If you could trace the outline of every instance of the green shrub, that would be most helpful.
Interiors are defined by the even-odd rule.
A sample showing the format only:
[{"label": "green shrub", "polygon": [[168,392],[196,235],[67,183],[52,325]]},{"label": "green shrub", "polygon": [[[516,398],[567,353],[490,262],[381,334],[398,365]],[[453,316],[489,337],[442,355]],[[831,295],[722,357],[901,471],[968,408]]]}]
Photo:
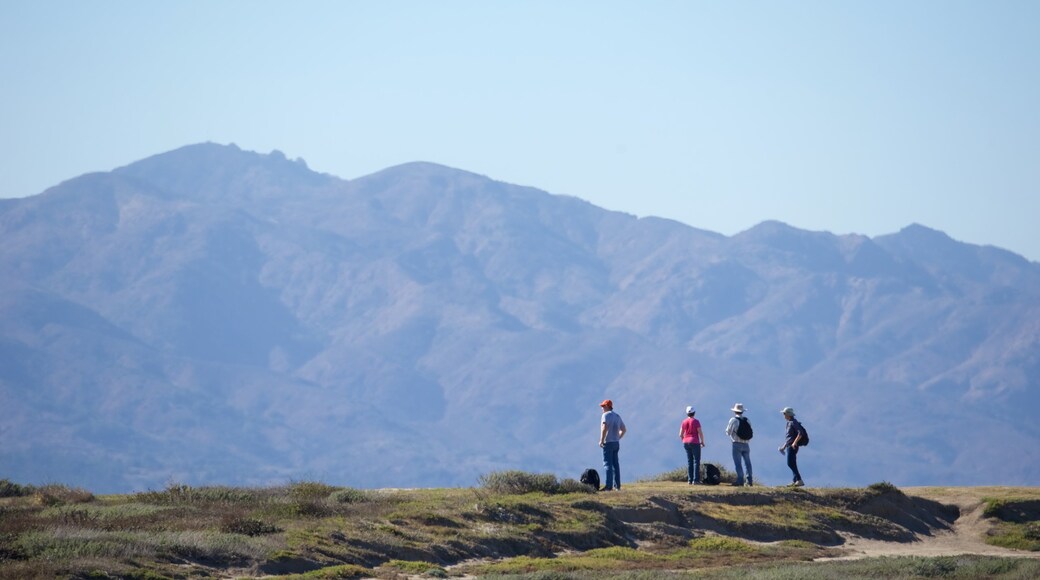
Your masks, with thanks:
[{"label": "green shrub", "polygon": [[577,493],[590,493],[594,491],[590,487],[572,479],[566,479],[561,483],[554,474],[537,474],[516,470],[507,470],[481,475],[479,479],[480,486],[493,493],[517,495],[538,492],[548,494]]},{"label": "green shrub", "polygon": [[984,517],[1000,518],[1001,512],[1009,503],[1003,499],[991,499],[993,498],[985,500],[985,507],[983,513]]},{"label": "green shrub", "polygon": [[62,505],[72,503],[87,503],[94,500],[94,496],[91,492],[78,488],[70,488],[64,485],[56,484],[50,484],[35,489],[32,495],[35,501],[41,505],[48,506]]},{"label": "green shrub", "polygon": [[1040,542],[1040,522],[1032,522],[1024,525],[1025,529],[1023,532],[1024,538],[1035,541]]},{"label": "green shrub", "polygon": [[22,485],[12,482],[7,479],[2,479],[0,482],[0,498],[15,497],[23,497],[32,495],[35,491],[34,487],[30,485]]},{"label": "green shrub", "polygon": [[744,540],[722,536],[705,536],[688,541],[688,546],[695,551],[702,552],[750,552],[755,551],[755,548]]},{"label": "green shrub", "polygon": [[786,547],[802,549],[814,549],[818,547],[817,545],[805,540],[791,539],[781,540],[779,544]]},{"label": "green shrub", "polygon": [[288,493],[291,498],[299,500],[317,500],[326,498],[338,488],[321,482],[300,481],[291,483],[288,487]]},{"label": "green shrub", "polygon": [[229,516],[223,520],[221,527],[221,531],[225,533],[238,534],[249,536],[257,536],[277,533],[283,531],[280,528],[256,518]]},{"label": "green shrub", "polygon": [[1040,522],[1018,523],[1001,522],[985,538],[986,543],[1011,549],[1036,552],[1040,550]]},{"label": "green shrub", "polygon": [[589,550],[578,556],[580,558],[604,559],[627,562],[646,562],[660,560],[661,557],[652,553],[625,546],[613,546],[613,547],[593,549]]},{"label": "green shrub", "polygon": [[222,559],[254,559],[264,557],[268,548],[257,540],[234,534],[199,531],[165,532],[116,532],[62,527],[47,531],[21,534],[15,543],[15,547],[28,558],[51,561],[82,559],[117,559],[154,558],[165,555],[175,555],[180,557]]},{"label": "green shrub", "polygon": [[365,491],[347,487],[333,491],[328,497],[329,501],[334,504],[346,504],[361,503],[369,500],[369,496]]},{"label": "green shrub", "polygon": [[522,494],[534,492],[551,493],[557,488],[558,484],[556,476],[549,474],[535,474],[518,470],[507,470],[489,473],[480,476],[479,480],[480,486],[491,492],[505,494]]},{"label": "green shrub", "polygon": [[344,564],[342,565],[330,566],[301,574],[297,574],[278,577],[288,580],[343,580],[359,578],[368,578],[372,576],[372,571],[357,565],[351,564]]},{"label": "green shrub", "polygon": [[592,487],[572,478],[566,478],[560,481],[555,493],[563,494],[570,493],[592,493],[596,491]]},{"label": "green shrub", "polygon": [[870,492],[876,495],[881,495],[891,493],[902,494],[901,490],[891,483],[886,481],[882,481],[871,484],[867,487],[868,492]]},{"label": "green shrub", "polygon": [[446,577],[446,573],[443,568],[435,564],[423,561],[413,561],[391,560],[384,565],[390,567],[411,575],[424,575],[434,577]]},{"label": "green shrub", "polygon": [[192,504],[231,504],[254,503],[260,501],[266,492],[253,489],[223,486],[195,487],[183,484],[170,483],[164,491],[151,491],[134,494],[133,499],[142,503],[175,505]]},{"label": "green shrub", "polygon": [[[640,480],[647,482],[670,482],[687,483],[687,467],[683,466],[672,470],[665,472]],[[721,464],[712,462],[711,464],[718,468],[720,472],[720,483],[734,483],[736,480],[736,474]],[[705,480],[705,474],[707,463],[702,461],[701,466],[701,480]]]}]

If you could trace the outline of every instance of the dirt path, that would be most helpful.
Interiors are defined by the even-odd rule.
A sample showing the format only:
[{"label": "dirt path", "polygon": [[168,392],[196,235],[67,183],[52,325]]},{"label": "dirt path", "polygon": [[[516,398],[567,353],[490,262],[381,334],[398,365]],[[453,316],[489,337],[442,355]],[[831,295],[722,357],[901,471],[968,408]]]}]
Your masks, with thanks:
[{"label": "dirt path", "polygon": [[979,491],[968,488],[957,490],[925,488],[918,490],[910,488],[903,492],[954,505],[960,509],[960,515],[949,531],[938,531],[931,536],[919,535],[916,541],[905,543],[880,541],[845,535],[847,542],[843,547],[848,551],[845,555],[833,558],[823,558],[818,560],[852,560],[882,556],[949,556],[966,554],[1040,559],[1040,553],[1014,550],[986,544],[983,539],[992,524],[982,516],[985,506]]}]

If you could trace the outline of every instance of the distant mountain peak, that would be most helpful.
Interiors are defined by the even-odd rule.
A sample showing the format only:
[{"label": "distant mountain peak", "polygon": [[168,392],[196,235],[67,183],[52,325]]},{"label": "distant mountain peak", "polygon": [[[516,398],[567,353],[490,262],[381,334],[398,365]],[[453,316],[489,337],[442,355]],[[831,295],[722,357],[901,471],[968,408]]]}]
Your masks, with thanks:
[{"label": "distant mountain peak", "polygon": [[186,146],[153,156],[114,170],[113,174],[132,177],[149,183],[174,196],[192,198],[221,198],[238,193],[253,197],[252,186],[258,172],[268,175],[266,180],[293,189],[323,185],[336,178],[311,171],[303,159],[289,160],[283,152],[274,149],[269,155],[243,150],[234,144],[224,145],[206,142]]},{"label": "distant mountain peak", "polygon": [[428,161],[413,161],[392,166],[365,177],[377,178],[388,176],[399,176],[404,175],[415,178],[470,179],[475,179],[487,181],[493,181],[488,176]]},{"label": "distant mountain peak", "polygon": [[238,166],[255,164],[276,166],[283,165],[307,168],[306,162],[301,158],[290,160],[282,151],[275,149],[267,154],[244,150],[233,143],[225,145],[212,142],[204,142],[185,146],[146,158],[115,170],[115,172],[128,172],[140,167],[152,167],[162,164],[180,166],[186,163],[196,164],[207,170],[215,166]]},{"label": "distant mountain peak", "polygon": [[929,240],[936,241],[956,241],[943,231],[931,228],[915,222],[901,229],[897,234],[898,235],[921,241]]}]

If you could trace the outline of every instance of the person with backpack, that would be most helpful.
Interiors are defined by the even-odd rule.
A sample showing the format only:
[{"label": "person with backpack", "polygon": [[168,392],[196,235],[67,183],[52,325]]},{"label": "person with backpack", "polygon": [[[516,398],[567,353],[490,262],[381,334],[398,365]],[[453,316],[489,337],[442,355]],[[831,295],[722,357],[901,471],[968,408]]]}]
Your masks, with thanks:
[{"label": "person with backpack", "polygon": [[804,484],[797,465],[797,456],[799,447],[806,443],[808,438],[803,426],[795,417],[795,411],[790,407],[785,407],[781,411],[787,421],[786,428],[786,438],[784,443],[779,449],[780,453],[784,454],[787,449],[787,465],[791,469],[793,476],[793,481],[789,486],[796,487],[802,487]]},{"label": "person with backpack", "polygon": [[701,485],[700,470],[701,448],[705,446],[703,433],[700,422],[695,417],[695,409],[691,406],[687,406],[686,411],[687,418],[681,424],[679,435],[685,449],[687,458],[687,474],[688,484],[695,485]]},{"label": "person with backpack", "polygon": [[[731,410],[736,415],[729,420],[725,431],[732,441],[732,452],[737,478],[734,486],[753,486],[752,467],[750,459],[750,449],[749,442],[753,435],[753,431],[750,422],[744,415],[745,409],[743,403],[736,403]],[[744,469],[742,465],[742,460],[746,469],[746,480]]]},{"label": "person with backpack", "polygon": [[601,431],[599,444],[603,451],[603,457],[605,472],[605,478],[603,491],[609,491],[615,489],[620,491],[621,487],[620,480],[619,453],[620,441],[626,433],[627,429],[619,414],[613,411],[613,404],[610,399],[606,399],[600,405],[603,412],[601,419]]}]

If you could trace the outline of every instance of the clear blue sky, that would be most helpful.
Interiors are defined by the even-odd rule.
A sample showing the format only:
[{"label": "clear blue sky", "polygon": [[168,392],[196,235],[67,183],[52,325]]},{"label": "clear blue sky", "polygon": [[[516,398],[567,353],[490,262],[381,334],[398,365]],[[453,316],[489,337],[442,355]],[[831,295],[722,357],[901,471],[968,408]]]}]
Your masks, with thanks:
[{"label": "clear blue sky", "polygon": [[313,169],[350,179],[407,161],[431,161],[591,201],[608,209],[672,218],[697,227],[730,235],[772,218],[804,229],[873,235],[891,233],[916,221],[963,241],[1004,247],[1037,261],[1040,252],[1040,1],[988,1],[618,2],[600,1],[106,1],[2,0],[0,7],[0,197],[26,196],[88,171],[105,171],[185,144],[210,141],[304,158]]}]

